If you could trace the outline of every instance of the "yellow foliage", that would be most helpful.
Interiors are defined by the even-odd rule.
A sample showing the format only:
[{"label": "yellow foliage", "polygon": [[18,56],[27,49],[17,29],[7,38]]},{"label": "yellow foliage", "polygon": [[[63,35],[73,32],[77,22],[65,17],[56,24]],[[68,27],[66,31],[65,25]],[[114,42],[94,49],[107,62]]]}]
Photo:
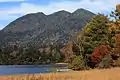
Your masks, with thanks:
[{"label": "yellow foliage", "polygon": [[90,28],[86,28],[86,32],[90,32],[91,29]]},{"label": "yellow foliage", "polygon": [[109,27],[109,31],[113,31],[113,30],[117,31],[120,27],[120,20],[117,20],[117,21],[109,23],[108,25]]},{"label": "yellow foliage", "polygon": [[120,11],[120,4],[116,5],[116,9],[119,13]]}]

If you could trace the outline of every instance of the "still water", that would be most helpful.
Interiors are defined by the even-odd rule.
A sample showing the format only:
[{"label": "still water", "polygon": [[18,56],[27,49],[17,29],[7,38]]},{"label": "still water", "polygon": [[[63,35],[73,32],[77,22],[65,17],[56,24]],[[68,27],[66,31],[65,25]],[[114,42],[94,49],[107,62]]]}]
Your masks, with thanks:
[{"label": "still water", "polygon": [[0,68],[0,75],[5,75],[18,74],[29,74],[42,73],[48,73],[52,71],[52,69],[57,69],[55,68],[60,69],[67,69],[67,67],[63,65],[62,66],[60,65],[55,66],[51,65],[8,65],[10,66],[6,65],[1,65]]}]

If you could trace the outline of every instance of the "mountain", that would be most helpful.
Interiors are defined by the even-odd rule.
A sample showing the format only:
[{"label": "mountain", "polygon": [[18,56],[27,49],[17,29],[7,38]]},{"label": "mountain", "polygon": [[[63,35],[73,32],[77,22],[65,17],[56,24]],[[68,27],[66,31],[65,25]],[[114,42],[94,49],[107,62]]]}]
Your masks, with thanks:
[{"label": "mountain", "polygon": [[66,44],[69,39],[70,39],[72,33],[73,34],[79,31],[95,14],[91,12],[84,9],[79,9],[72,13],[62,10],[49,15],[45,15],[45,14],[41,12],[28,14],[23,16],[19,18],[7,25],[4,29],[0,31],[0,44],[3,45],[8,44],[6,45],[15,43],[21,45],[32,44],[40,46],[42,45],[59,44]]}]

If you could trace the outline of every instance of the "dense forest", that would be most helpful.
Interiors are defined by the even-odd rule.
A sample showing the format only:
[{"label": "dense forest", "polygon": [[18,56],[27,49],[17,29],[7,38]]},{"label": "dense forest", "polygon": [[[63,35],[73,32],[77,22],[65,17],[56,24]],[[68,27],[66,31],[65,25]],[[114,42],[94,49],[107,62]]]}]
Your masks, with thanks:
[{"label": "dense forest", "polygon": [[13,45],[1,48],[0,51],[0,64],[4,65],[8,64],[6,65],[22,65],[20,64],[25,65],[30,65],[35,64],[33,65],[45,64],[58,63],[56,62],[64,61],[64,56],[60,54],[60,52],[57,46],[55,46],[51,45],[50,48],[45,48],[45,46],[43,46],[40,48],[38,48],[35,46],[30,45],[25,47],[20,47],[14,44]]},{"label": "dense forest", "polygon": [[65,46],[61,45],[53,44],[48,46],[50,47],[44,46],[40,46],[42,47],[35,46],[32,44],[31,43],[26,45],[27,46],[19,46],[15,44],[8,45],[3,47],[4,46],[1,46],[0,51],[0,64],[37,64],[35,65],[42,64],[47,64],[61,62],[65,62],[69,63],[69,65],[68,67],[74,70],[80,70],[94,68],[108,68],[118,66],[120,66],[120,5],[116,5],[116,10],[111,12],[112,13],[106,16],[103,14],[98,14],[93,17],[82,29],[76,35],[76,36],[71,34],[72,37],[71,38]]},{"label": "dense forest", "polygon": [[120,66],[120,5],[117,5],[115,11],[112,11],[110,15],[106,16],[103,14],[99,14],[94,17],[78,34],[76,39],[73,40],[73,47],[72,54],[74,54],[68,57],[71,57],[69,68],[70,68],[74,70],[78,70],[94,68],[109,68],[111,67]]}]

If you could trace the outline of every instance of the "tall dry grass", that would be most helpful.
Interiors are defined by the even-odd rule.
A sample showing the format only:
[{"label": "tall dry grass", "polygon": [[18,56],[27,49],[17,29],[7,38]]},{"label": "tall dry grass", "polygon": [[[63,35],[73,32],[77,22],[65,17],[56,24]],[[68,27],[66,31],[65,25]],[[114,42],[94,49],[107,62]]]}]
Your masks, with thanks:
[{"label": "tall dry grass", "polygon": [[20,75],[6,76],[0,76],[0,80],[120,80],[120,68],[115,68],[111,69],[106,69],[98,70],[98,69],[86,71],[80,71],[72,72],[74,71],[62,73],[56,73],[42,74],[38,74],[32,75],[34,74],[28,75]]}]

